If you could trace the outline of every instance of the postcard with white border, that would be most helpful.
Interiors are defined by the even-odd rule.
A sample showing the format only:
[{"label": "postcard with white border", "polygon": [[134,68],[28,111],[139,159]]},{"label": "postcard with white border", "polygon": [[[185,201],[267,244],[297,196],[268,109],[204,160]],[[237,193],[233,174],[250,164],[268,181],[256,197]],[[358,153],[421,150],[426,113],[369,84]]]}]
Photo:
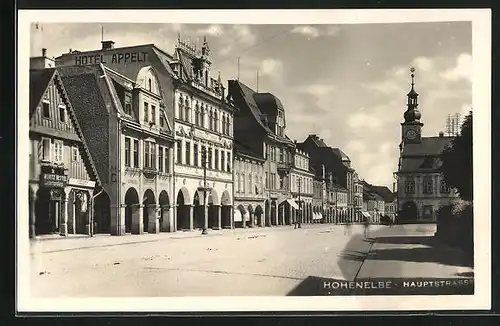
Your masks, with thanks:
[{"label": "postcard with white border", "polygon": [[283,311],[490,310],[490,211],[491,11],[471,9],[435,10],[404,10],[38,10],[18,11],[17,127],[17,312],[96,312]]}]

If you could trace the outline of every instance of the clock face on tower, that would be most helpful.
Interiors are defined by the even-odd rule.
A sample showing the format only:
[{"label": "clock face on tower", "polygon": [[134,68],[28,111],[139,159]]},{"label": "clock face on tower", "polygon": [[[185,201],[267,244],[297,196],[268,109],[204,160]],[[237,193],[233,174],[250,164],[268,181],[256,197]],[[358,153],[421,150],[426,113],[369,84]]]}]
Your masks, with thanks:
[{"label": "clock face on tower", "polygon": [[417,132],[416,134],[415,130],[411,129],[406,132],[406,138],[410,140],[414,140],[417,136]]}]

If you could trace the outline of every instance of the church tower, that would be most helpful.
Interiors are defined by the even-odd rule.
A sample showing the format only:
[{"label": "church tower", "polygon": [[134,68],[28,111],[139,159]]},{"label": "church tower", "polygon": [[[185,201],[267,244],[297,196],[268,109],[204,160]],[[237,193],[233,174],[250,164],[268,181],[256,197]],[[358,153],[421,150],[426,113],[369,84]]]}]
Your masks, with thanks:
[{"label": "church tower", "polygon": [[407,96],[407,108],[404,114],[404,121],[405,122],[401,123],[402,129],[402,141],[400,147],[404,146],[404,144],[421,144],[421,129],[424,124],[420,122],[421,114],[418,108],[418,94],[414,88],[414,76],[415,68],[412,67],[410,70],[411,74],[411,89]]}]

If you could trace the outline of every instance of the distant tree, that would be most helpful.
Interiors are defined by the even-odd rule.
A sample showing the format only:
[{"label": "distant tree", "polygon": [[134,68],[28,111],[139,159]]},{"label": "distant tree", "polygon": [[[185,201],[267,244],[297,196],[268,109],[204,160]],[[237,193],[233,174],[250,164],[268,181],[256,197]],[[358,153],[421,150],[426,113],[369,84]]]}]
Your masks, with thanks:
[{"label": "distant tree", "polygon": [[470,111],[462,124],[460,134],[455,137],[451,142],[450,146],[445,149],[442,153],[442,164],[440,169],[445,181],[448,186],[456,188],[461,198],[467,201],[472,201],[473,197],[473,154],[472,149],[473,145],[472,136],[472,111]]}]

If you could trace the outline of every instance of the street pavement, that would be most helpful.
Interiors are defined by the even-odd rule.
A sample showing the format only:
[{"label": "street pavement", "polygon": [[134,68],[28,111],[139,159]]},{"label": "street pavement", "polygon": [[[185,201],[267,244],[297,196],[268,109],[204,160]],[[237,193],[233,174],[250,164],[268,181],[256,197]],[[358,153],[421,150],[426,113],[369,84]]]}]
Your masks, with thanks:
[{"label": "street pavement", "polygon": [[241,296],[288,295],[310,276],[350,280],[366,277],[404,277],[414,273],[429,277],[447,275],[455,277],[466,276],[473,272],[472,268],[459,265],[460,254],[450,255],[450,250],[438,248],[429,242],[434,230],[434,226],[370,226],[370,233],[365,237],[361,226],[352,225],[352,235],[346,235],[343,225],[307,225],[295,230],[291,226],[281,227],[211,231],[209,235],[202,236],[199,231],[144,235],[132,235],[120,237],[104,236],[84,238],[32,241],[30,265],[32,294],[36,297],[151,297],[184,296]]}]

